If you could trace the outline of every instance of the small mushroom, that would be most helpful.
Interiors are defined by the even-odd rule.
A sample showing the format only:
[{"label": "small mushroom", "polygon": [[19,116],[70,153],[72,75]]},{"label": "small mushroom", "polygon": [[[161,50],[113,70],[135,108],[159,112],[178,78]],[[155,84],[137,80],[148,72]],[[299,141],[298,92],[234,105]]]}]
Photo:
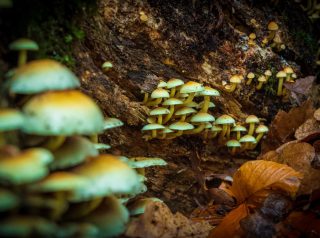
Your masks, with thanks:
[{"label": "small mushroom", "polygon": [[177,137],[182,135],[184,131],[188,131],[194,129],[194,126],[192,124],[185,122],[179,121],[174,123],[169,126],[169,129],[177,131],[176,133],[173,133],[172,138]]},{"label": "small mushroom", "polygon": [[170,112],[167,108],[161,107],[157,107],[159,108],[156,108],[150,111],[149,115],[154,116],[158,116],[158,121],[157,123],[161,125],[162,123],[162,119],[163,115],[166,115],[170,113]]},{"label": "small mushroom", "polygon": [[184,101],[184,105],[189,103],[192,102],[194,97],[197,92],[200,92],[204,90],[204,86],[203,88],[202,84],[192,81],[190,81],[186,83],[180,88],[180,94],[185,94],[183,93],[189,94],[188,98]]},{"label": "small mushroom", "polygon": [[226,136],[227,139],[228,138],[230,137],[230,126],[234,124],[235,122],[235,121],[231,116],[227,115],[223,115],[218,118],[217,119],[215,122],[216,125],[222,125],[222,131],[220,135],[220,142],[222,142]]},{"label": "small mushroom", "polygon": [[167,86],[166,87],[171,90],[170,92],[170,96],[172,99],[175,95],[176,91],[176,89],[185,83],[180,79],[176,78],[174,78],[170,79],[167,83]]},{"label": "small mushroom", "polygon": [[256,141],[255,137],[254,137],[251,135],[246,135],[242,137],[241,137],[239,141],[240,143],[244,143],[244,146],[240,146],[242,147],[242,150],[246,150],[250,148],[251,146],[251,145],[256,143]]},{"label": "small mushroom", "polygon": [[284,80],[286,77],[286,73],[283,71],[279,71],[276,75],[276,76],[278,79],[278,83],[277,96],[281,96],[282,94],[283,84]]},{"label": "small mushroom", "polygon": [[240,145],[239,141],[235,140],[231,140],[227,141],[226,145],[230,151],[231,155],[235,155],[238,147],[239,148],[241,147],[241,143]]},{"label": "small mushroom", "polygon": [[186,120],[187,115],[198,112],[194,109],[189,107],[184,107],[176,111],[174,115],[176,116],[180,116],[180,120],[178,120],[182,122]]},{"label": "small mushroom", "polygon": [[158,130],[162,130],[166,128],[162,125],[153,123],[152,124],[148,124],[143,127],[142,130],[143,131],[151,131],[152,135],[151,133],[151,139],[154,138],[158,137],[157,136],[157,132]]},{"label": "small mushroom", "polygon": [[200,92],[200,95],[203,96],[204,96],[203,107],[202,106],[201,112],[207,112],[209,107],[210,101],[210,97],[213,96],[220,96],[220,94],[218,90],[211,88],[207,86],[205,86],[203,91]]},{"label": "small mushroom", "polygon": [[230,93],[234,91],[236,89],[237,85],[241,83],[241,77],[238,75],[233,75],[230,79],[230,81],[231,85],[227,85],[225,86],[225,90]]},{"label": "small mushroom", "polygon": [[247,130],[244,126],[238,125],[234,126],[231,130],[231,132],[236,132],[236,139],[239,140],[240,140],[241,136],[241,132],[246,132]]},{"label": "small mushroom", "polygon": [[107,61],[103,63],[101,67],[102,67],[103,71],[108,72],[106,71],[110,71],[113,67],[113,65],[111,61]]},{"label": "small mushroom", "polygon": [[272,75],[272,74],[271,70],[266,70],[264,73],[266,80],[265,84],[266,83],[267,83],[269,79]]},{"label": "small mushroom", "polygon": [[263,84],[267,82],[267,80],[265,76],[264,75],[260,75],[262,76],[259,76],[258,81],[259,82],[257,86],[256,87],[257,90],[260,90],[262,88]]},{"label": "small mushroom", "polygon": [[268,24],[268,26],[267,27],[269,31],[269,36],[268,34],[267,40],[270,41],[274,39],[275,35],[279,28],[278,24],[276,22],[272,21]]},{"label": "small mushroom", "polygon": [[255,76],[255,74],[251,72],[249,72],[247,76],[248,80],[247,79],[246,85],[250,85]]},{"label": "small mushroom", "polygon": [[261,121],[254,115],[249,115],[246,119],[245,123],[246,121],[247,125],[248,123],[249,125],[248,135],[253,135],[255,127],[255,124],[257,124]]},{"label": "small mushroom", "polygon": [[[184,102],[180,100],[175,98],[170,98],[165,101],[164,101],[162,105],[164,106],[168,106],[170,107],[170,111],[169,112],[164,119],[163,124],[164,124],[168,122],[170,120],[174,113],[175,106],[178,105],[182,105],[183,103]],[[162,124],[162,123],[157,122],[160,124]]]},{"label": "small mushroom", "polygon": [[249,39],[248,44],[249,46],[253,46],[257,43],[255,43],[256,35],[255,33],[251,33],[249,35]]},{"label": "small mushroom", "polygon": [[211,128],[210,132],[212,133],[210,135],[209,138],[215,138],[218,134],[218,133],[222,131],[222,128],[216,125],[213,125]]},{"label": "small mushroom", "polygon": [[289,67],[285,67],[283,70],[286,74],[286,82],[292,82],[293,80],[292,79],[292,75],[294,72],[292,68],[288,66]]},{"label": "small mushroom", "polygon": [[195,129],[185,132],[185,134],[194,134],[202,132],[205,128],[206,126],[206,122],[211,122],[215,121],[215,118],[211,115],[205,112],[200,112],[191,117],[190,122],[195,123],[199,123],[199,125]]},{"label": "small mushroom", "polygon": [[169,98],[169,94],[168,91],[162,88],[158,88],[156,89],[152,92],[150,97],[155,100],[147,102],[147,106],[155,106],[160,104],[162,100],[162,99],[167,98]]},{"label": "small mushroom", "polygon": [[20,66],[24,65],[27,61],[27,51],[35,51],[39,50],[39,47],[37,43],[29,39],[22,38],[13,42],[9,45],[9,49],[12,50],[19,51],[18,64],[18,66]]},{"label": "small mushroom", "polygon": [[264,135],[265,134],[269,131],[268,127],[264,125],[260,125],[256,128],[255,133],[258,134],[256,138],[256,142],[259,143],[259,142]]}]

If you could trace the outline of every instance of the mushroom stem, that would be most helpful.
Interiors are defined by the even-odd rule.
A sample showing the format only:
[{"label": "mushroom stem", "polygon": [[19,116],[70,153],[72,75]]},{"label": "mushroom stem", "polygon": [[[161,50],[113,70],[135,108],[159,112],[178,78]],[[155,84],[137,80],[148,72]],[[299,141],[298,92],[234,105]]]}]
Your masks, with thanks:
[{"label": "mushroom stem", "polygon": [[212,132],[209,136],[209,138],[215,138],[218,134],[218,132]]},{"label": "mushroom stem", "polygon": [[236,84],[235,83],[231,83],[231,84],[230,88],[225,88],[226,91],[230,93],[234,91],[236,88]]},{"label": "mushroom stem", "polygon": [[249,135],[253,135],[255,127],[255,124],[254,123],[250,123],[248,134]]},{"label": "mushroom stem", "polygon": [[43,147],[48,149],[49,150],[53,151],[59,148],[64,142],[66,138],[64,137],[66,136],[52,136],[54,137],[50,137],[48,141],[43,145]]},{"label": "mushroom stem", "polygon": [[83,217],[87,215],[92,211],[98,207],[101,203],[103,200],[103,198],[101,197],[97,198],[95,198],[87,202],[76,209],[75,213],[71,215],[72,216],[67,218],[71,219],[75,219]]},{"label": "mushroom stem", "polygon": [[176,92],[176,87],[173,87],[170,92],[170,98],[173,98]]},{"label": "mushroom stem", "polygon": [[94,135],[90,135],[90,141],[93,143],[98,143],[98,134],[92,134]]},{"label": "mushroom stem", "polygon": [[236,147],[232,147],[230,153],[232,154],[230,155],[235,155],[236,154],[236,150],[237,148]]},{"label": "mushroom stem", "polygon": [[250,85],[253,79],[254,78],[248,78],[247,83],[246,81],[246,85]]},{"label": "mushroom stem", "polygon": [[172,133],[172,137],[170,137],[170,139],[180,136],[183,134],[183,131],[179,131],[175,133]]},{"label": "mushroom stem", "polygon": [[236,133],[236,139],[239,141],[241,137],[241,133],[242,132],[238,131]]},{"label": "mushroom stem", "polygon": [[174,110],[174,105],[170,105],[170,109],[168,110],[170,110],[169,114],[167,114],[163,121],[163,124],[167,123],[171,118],[173,116]]},{"label": "mushroom stem", "polygon": [[219,137],[219,143],[222,143],[226,134],[228,129],[228,125],[224,124],[223,125],[222,130]]},{"label": "mushroom stem", "polygon": [[152,130],[151,134],[151,138],[156,138],[157,136],[157,130]]},{"label": "mushroom stem", "polygon": [[145,168],[136,168],[137,173],[143,176],[145,176]]},{"label": "mushroom stem", "polygon": [[209,107],[210,101],[210,96],[206,96],[208,95],[204,96],[204,100],[202,110],[201,108],[200,112],[207,112]]},{"label": "mushroom stem", "polygon": [[51,219],[56,220],[60,218],[60,217],[64,212],[67,208],[65,203],[66,199],[65,193],[61,191],[59,192],[54,193],[54,196],[56,200],[57,204],[53,211],[51,211],[50,215]]},{"label": "mushroom stem", "polygon": [[192,102],[195,95],[194,91],[193,93],[190,93],[188,97],[184,102],[184,105],[189,103]]},{"label": "mushroom stem", "polygon": [[184,122],[186,118],[187,115],[185,114],[184,116],[183,114],[179,121]]},{"label": "mushroom stem", "polygon": [[256,88],[258,90],[260,90],[262,87],[264,83],[260,81]]},{"label": "mushroom stem", "polygon": [[231,130],[230,126],[227,126],[227,129],[226,136],[228,140],[230,137],[230,130]]},{"label": "mushroom stem", "polygon": [[143,104],[146,104],[148,101],[149,97],[149,93],[147,92],[145,92],[144,95]]},{"label": "mushroom stem", "polygon": [[269,35],[267,37],[268,42],[269,41],[273,40],[274,36],[275,38],[276,31],[270,31]]},{"label": "mushroom stem", "polygon": [[158,98],[153,101],[148,102],[147,105],[148,106],[154,106],[160,104],[162,100],[162,98]]},{"label": "mushroom stem", "polygon": [[209,129],[205,129],[204,134],[204,139],[207,140],[208,138],[208,133],[209,135],[208,130]]},{"label": "mushroom stem", "polygon": [[185,132],[184,134],[194,134],[202,132],[205,128],[205,123],[202,123],[196,128]]},{"label": "mushroom stem", "polygon": [[278,86],[277,95],[277,96],[281,96],[282,94],[282,90],[283,82],[284,78],[279,78]]},{"label": "mushroom stem", "polygon": [[22,50],[19,52],[18,61],[18,65],[19,67],[25,64],[26,64],[27,58],[27,50]]},{"label": "mushroom stem", "polygon": [[162,117],[163,119],[162,115],[159,115],[158,118],[158,124],[162,125]]},{"label": "mushroom stem", "polygon": [[256,143],[257,141],[256,146],[262,138],[264,134],[265,133],[259,133],[256,138]]}]

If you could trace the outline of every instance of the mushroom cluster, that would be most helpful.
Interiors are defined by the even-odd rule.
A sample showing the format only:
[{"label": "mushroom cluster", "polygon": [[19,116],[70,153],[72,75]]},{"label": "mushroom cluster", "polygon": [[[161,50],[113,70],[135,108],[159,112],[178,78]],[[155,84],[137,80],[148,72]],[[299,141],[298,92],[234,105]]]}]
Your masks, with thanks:
[{"label": "mushroom cluster", "polygon": [[[278,79],[277,94],[279,96],[284,96],[286,95],[286,91],[284,87],[283,86],[284,83],[294,83],[297,76],[294,72],[292,68],[289,66],[285,67],[276,73],[274,73],[270,70],[265,70],[263,74],[259,74],[259,76],[257,73],[249,72],[246,77],[246,81],[245,84],[247,85],[251,85],[255,84],[256,91],[257,90],[261,90],[268,82],[271,77],[277,78]],[[237,85],[238,85],[242,83],[243,76],[241,75],[233,75],[230,79],[230,84],[225,85],[225,91],[230,92],[232,92],[236,89]]]},{"label": "mushroom cluster", "polygon": [[[90,97],[76,89],[80,84],[79,79],[67,68],[54,60],[44,59],[21,64],[10,76],[2,86],[7,90],[8,97],[18,97],[25,96],[23,102],[18,105],[12,100],[9,106],[0,110],[0,237],[114,237],[124,232],[131,213],[131,209],[126,206],[129,199],[141,193],[146,191],[144,171],[145,167],[167,164],[160,158],[129,158],[107,154],[100,154],[99,150],[109,148],[109,145],[99,143],[97,135],[107,129],[122,126],[122,122],[115,118],[104,118],[102,111]],[[135,206],[133,214],[143,213],[143,206],[138,210]]]},{"label": "mushroom cluster", "polygon": [[211,123],[215,120],[214,116],[208,113],[209,109],[215,107],[215,105],[211,100],[211,98],[221,96],[218,90],[212,88],[193,81],[191,81],[184,83],[181,79],[173,78],[167,82],[161,81],[156,88],[151,94],[145,93],[143,103],[150,108],[149,115],[147,120],[149,124],[145,125],[142,129],[142,131],[148,133],[143,137],[147,140],[156,138],[161,139],[172,139],[185,134],[194,134],[206,131],[211,127]]}]

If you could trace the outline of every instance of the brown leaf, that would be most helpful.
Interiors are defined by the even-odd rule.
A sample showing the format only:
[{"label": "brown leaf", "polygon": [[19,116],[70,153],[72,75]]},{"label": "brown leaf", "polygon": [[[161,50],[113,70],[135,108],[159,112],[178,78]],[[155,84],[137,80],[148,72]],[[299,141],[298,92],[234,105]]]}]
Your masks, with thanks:
[{"label": "brown leaf", "polygon": [[320,122],[313,118],[311,118],[307,120],[296,130],[295,134],[295,138],[299,140],[303,139],[312,134],[319,133],[320,131]]},{"label": "brown leaf", "polygon": [[316,77],[314,76],[306,76],[308,77],[298,79],[293,83],[284,83],[284,86],[291,91],[295,93],[297,93],[302,94],[306,96],[310,94],[313,83],[315,81]]},{"label": "brown leaf", "polygon": [[320,108],[318,108],[314,113],[314,118],[318,121],[320,121]]},{"label": "brown leaf", "polygon": [[242,203],[252,196],[256,193],[263,190],[268,189],[274,189],[282,191],[287,193],[293,197],[299,188],[301,175],[293,169],[288,166],[270,161],[258,160],[247,162],[241,166],[234,176],[234,181],[231,188],[232,193],[234,194],[237,200],[238,204]]},{"label": "brown leaf", "polygon": [[294,139],[294,134],[297,128],[302,124],[308,119],[313,117],[314,109],[310,100],[304,102],[300,107],[292,108],[288,113],[283,111],[279,111],[270,126],[270,129],[266,139],[262,142],[262,153],[265,153],[271,150],[274,150],[282,144]]},{"label": "brown leaf", "polygon": [[223,238],[228,237],[232,238],[237,237],[241,237],[243,233],[240,226],[240,220],[241,220],[247,216],[249,212],[247,207],[246,204],[242,204],[230,212],[215,229],[212,230],[208,238]]}]

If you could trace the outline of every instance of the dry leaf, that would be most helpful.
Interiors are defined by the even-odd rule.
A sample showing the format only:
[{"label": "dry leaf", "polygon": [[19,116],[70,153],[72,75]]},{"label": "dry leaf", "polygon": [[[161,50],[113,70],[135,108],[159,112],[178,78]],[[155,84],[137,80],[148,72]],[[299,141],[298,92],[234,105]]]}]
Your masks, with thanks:
[{"label": "dry leaf", "polygon": [[313,117],[314,109],[312,105],[312,102],[308,100],[301,105],[302,106],[291,109],[288,113],[280,110],[270,125],[270,129],[266,139],[262,142],[262,152],[265,153],[271,150],[274,150],[281,145],[291,140],[294,140],[294,134],[297,128],[301,125],[308,119]]},{"label": "dry leaf", "polygon": [[296,130],[295,134],[295,138],[299,140],[300,140],[312,134],[316,133],[320,133],[320,122],[313,118],[311,118],[307,120]]},{"label": "dry leaf", "polygon": [[284,86],[292,92],[305,95],[306,96],[310,94],[311,93],[312,85],[316,78],[315,76],[306,76],[308,77],[298,79],[293,83],[284,83]]},{"label": "dry leaf", "polygon": [[318,121],[320,121],[320,108],[318,108],[314,113],[314,118]]},{"label": "dry leaf", "polygon": [[130,223],[126,232],[126,236],[130,237],[141,238],[183,238],[206,238],[212,228],[208,222],[195,222],[187,218],[180,213],[172,214],[168,207],[163,203],[155,202],[147,205],[146,209],[144,214],[137,218],[133,219]]}]

